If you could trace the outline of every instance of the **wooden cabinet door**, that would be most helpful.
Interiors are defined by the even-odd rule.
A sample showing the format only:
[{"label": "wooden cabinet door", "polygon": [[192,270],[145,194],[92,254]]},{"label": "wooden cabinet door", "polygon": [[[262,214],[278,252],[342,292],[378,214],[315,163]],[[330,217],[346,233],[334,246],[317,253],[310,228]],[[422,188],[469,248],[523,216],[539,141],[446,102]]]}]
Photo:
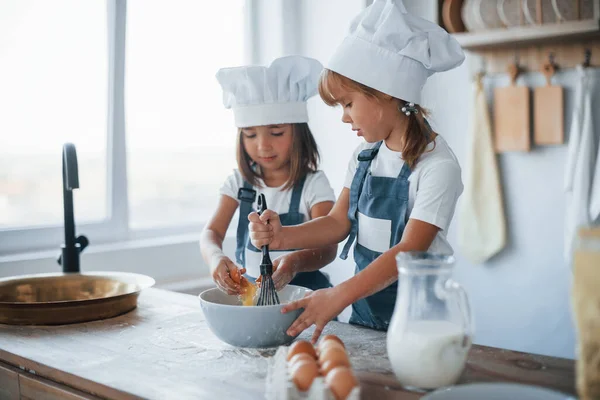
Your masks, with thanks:
[{"label": "wooden cabinet door", "polygon": [[91,395],[86,394],[42,378],[34,377],[29,375],[19,374],[20,397],[21,400],[35,400],[39,399],[50,400],[94,400],[98,398]]},{"label": "wooden cabinet door", "polygon": [[0,400],[17,400],[20,398],[19,387],[19,376],[17,372],[11,368],[0,363]]}]

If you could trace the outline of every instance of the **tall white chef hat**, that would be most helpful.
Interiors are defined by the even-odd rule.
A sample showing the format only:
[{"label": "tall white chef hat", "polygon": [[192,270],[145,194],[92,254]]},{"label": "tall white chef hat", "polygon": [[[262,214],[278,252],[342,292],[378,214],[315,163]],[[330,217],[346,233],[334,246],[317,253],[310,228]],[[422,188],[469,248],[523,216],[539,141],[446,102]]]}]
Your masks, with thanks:
[{"label": "tall white chef hat", "polygon": [[428,77],[437,72],[449,70],[458,66],[464,61],[465,56],[458,42],[442,28],[434,23],[408,13],[401,0],[376,0],[352,21],[349,33],[338,48],[326,67],[353,80],[392,96],[416,104],[420,103],[422,89]]},{"label": "tall white chef hat", "polygon": [[233,109],[236,127],[244,127],[288,123],[297,123],[308,122],[307,99],[317,94],[317,86],[319,75],[323,68],[320,62],[311,58],[299,56],[289,56],[275,59],[269,67],[259,66],[246,66],[220,69],[215,75],[223,90],[223,103],[227,109]]}]

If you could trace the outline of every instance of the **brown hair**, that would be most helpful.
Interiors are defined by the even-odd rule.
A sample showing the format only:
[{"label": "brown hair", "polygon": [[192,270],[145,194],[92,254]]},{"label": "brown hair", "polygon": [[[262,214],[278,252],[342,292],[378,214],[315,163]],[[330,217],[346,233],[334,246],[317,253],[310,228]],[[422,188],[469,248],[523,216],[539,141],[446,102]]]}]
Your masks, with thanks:
[{"label": "brown hair", "polygon": [[[418,159],[426,150],[428,144],[432,137],[432,132],[425,119],[429,114],[429,111],[418,105],[414,107],[419,111],[408,116],[408,124],[405,134],[404,147],[402,151],[402,157],[411,169],[416,165]],[[351,91],[358,92],[378,102],[384,100],[386,95],[379,91],[350,79],[332,70],[324,69],[320,77],[318,88],[320,96],[327,105],[334,106],[340,104],[339,100],[334,97],[332,93],[332,88],[338,88],[347,91]],[[402,107],[409,103],[403,100],[397,98],[399,114]]]},{"label": "brown hair", "polygon": [[[310,172],[316,172],[320,157],[316,142],[307,123],[294,123],[292,126],[292,133],[293,137],[290,158],[290,176],[283,189],[286,190],[291,188]],[[255,163],[250,157],[244,148],[243,141],[242,129],[238,129],[238,139],[236,148],[238,168],[244,179],[253,186],[260,187],[259,179],[263,178],[260,168],[255,168]]]}]

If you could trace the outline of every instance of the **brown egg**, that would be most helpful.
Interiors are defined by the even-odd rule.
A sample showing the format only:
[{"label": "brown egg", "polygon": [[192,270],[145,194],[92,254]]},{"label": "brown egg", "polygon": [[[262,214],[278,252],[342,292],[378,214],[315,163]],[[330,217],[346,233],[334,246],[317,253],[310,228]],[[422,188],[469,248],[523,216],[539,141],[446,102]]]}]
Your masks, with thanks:
[{"label": "brown egg", "polygon": [[328,341],[334,341],[340,344],[344,347],[345,347],[344,343],[343,342],[338,336],[330,334],[331,335],[326,335],[322,337],[320,344],[324,343]]},{"label": "brown egg", "polygon": [[300,361],[295,364],[291,372],[292,380],[296,386],[300,391],[307,391],[310,387],[315,378],[319,375],[317,363],[313,361],[304,361]]},{"label": "brown egg", "polygon": [[339,360],[329,360],[321,364],[321,368],[320,369],[321,375],[326,376],[333,369],[337,367],[351,367],[350,362],[347,360],[341,360],[337,359]]},{"label": "brown egg", "polygon": [[343,350],[345,350],[344,346],[338,342],[334,340],[328,340],[324,341],[321,341],[318,346],[318,354],[319,354],[324,351],[328,348],[333,347],[337,347]]},{"label": "brown egg", "polygon": [[337,400],[345,400],[354,387],[358,386],[358,382],[351,369],[344,367],[337,367],[332,369],[325,379],[327,385]]},{"label": "brown egg", "polygon": [[346,353],[344,349],[336,346],[330,346],[332,347],[327,347],[322,350],[319,355],[319,361],[322,366],[325,362],[330,361],[344,361],[349,363],[348,355]]},{"label": "brown egg", "polygon": [[315,363],[317,362],[315,358],[311,355],[307,353],[298,353],[293,356],[288,362],[288,369],[292,369],[295,364],[302,361],[307,361]]},{"label": "brown egg", "polygon": [[317,358],[315,350],[313,346],[310,342],[304,340],[300,340],[295,342],[290,346],[287,357],[287,362],[295,355],[299,353],[306,353],[310,355],[315,359]]}]

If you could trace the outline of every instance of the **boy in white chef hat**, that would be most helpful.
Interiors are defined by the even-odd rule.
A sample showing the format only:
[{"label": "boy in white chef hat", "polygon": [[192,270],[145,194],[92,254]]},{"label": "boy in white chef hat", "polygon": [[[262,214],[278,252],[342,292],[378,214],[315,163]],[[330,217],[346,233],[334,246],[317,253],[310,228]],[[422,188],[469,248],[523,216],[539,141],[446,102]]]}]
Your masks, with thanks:
[{"label": "boy in white chef hat", "polygon": [[[308,126],[307,100],[317,94],[317,83],[322,66],[318,60],[299,56],[290,56],[277,59],[268,66],[246,66],[220,69],[216,76],[223,89],[223,101],[226,108],[232,109],[238,130],[237,145],[237,157],[238,167],[222,186],[219,204],[201,236],[201,251],[218,287],[230,294],[240,294],[240,273],[246,273],[247,279],[254,280],[260,276],[261,252],[250,243],[248,236],[248,216],[256,202],[258,190],[265,194],[268,206],[280,214],[283,225],[295,225],[327,214],[334,204],[335,195],[325,174],[317,169],[319,155],[315,140]],[[273,280],[278,290],[289,282],[316,290],[331,287],[329,280],[319,269],[335,259],[337,245],[331,244],[308,250],[271,252],[274,268]],[[222,243],[229,225],[238,206],[240,211],[237,232],[236,260],[242,267],[241,271],[223,252]]]},{"label": "boy in white chef hat", "polygon": [[267,211],[261,216],[250,214],[253,245],[270,244],[270,248],[289,247],[311,248],[339,242],[349,237],[341,256],[345,259],[353,240],[358,239],[354,249],[355,276],[333,288],[318,291],[303,299],[286,305],[283,312],[304,308],[304,312],[288,330],[288,334],[294,335],[315,324],[314,341],[318,338],[325,325],[351,303],[354,310],[349,322],[381,330],[388,328],[395,304],[398,273],[395,258],[399,252],[424,251],[449,255],[454,253],[445,236],[452,219],[457,201],[463,189],[459,163],[445,140],[431,129],[425,118],[426,112],[420,105],[423,86],[432,74],[452,69],[463,62],[464,54],[458,43],[438,25],[410,14],[400,0],[375,0],[373,4],[360,13],[351,24],[350,32],[334,54],[321,76],[319,90],[322,99],[329,105],[340,105],[343,109],[342,121],[366,141],[355,152],[350,161],[343,191],[328,216],[291,228],[282,227],[275,212]]}]

